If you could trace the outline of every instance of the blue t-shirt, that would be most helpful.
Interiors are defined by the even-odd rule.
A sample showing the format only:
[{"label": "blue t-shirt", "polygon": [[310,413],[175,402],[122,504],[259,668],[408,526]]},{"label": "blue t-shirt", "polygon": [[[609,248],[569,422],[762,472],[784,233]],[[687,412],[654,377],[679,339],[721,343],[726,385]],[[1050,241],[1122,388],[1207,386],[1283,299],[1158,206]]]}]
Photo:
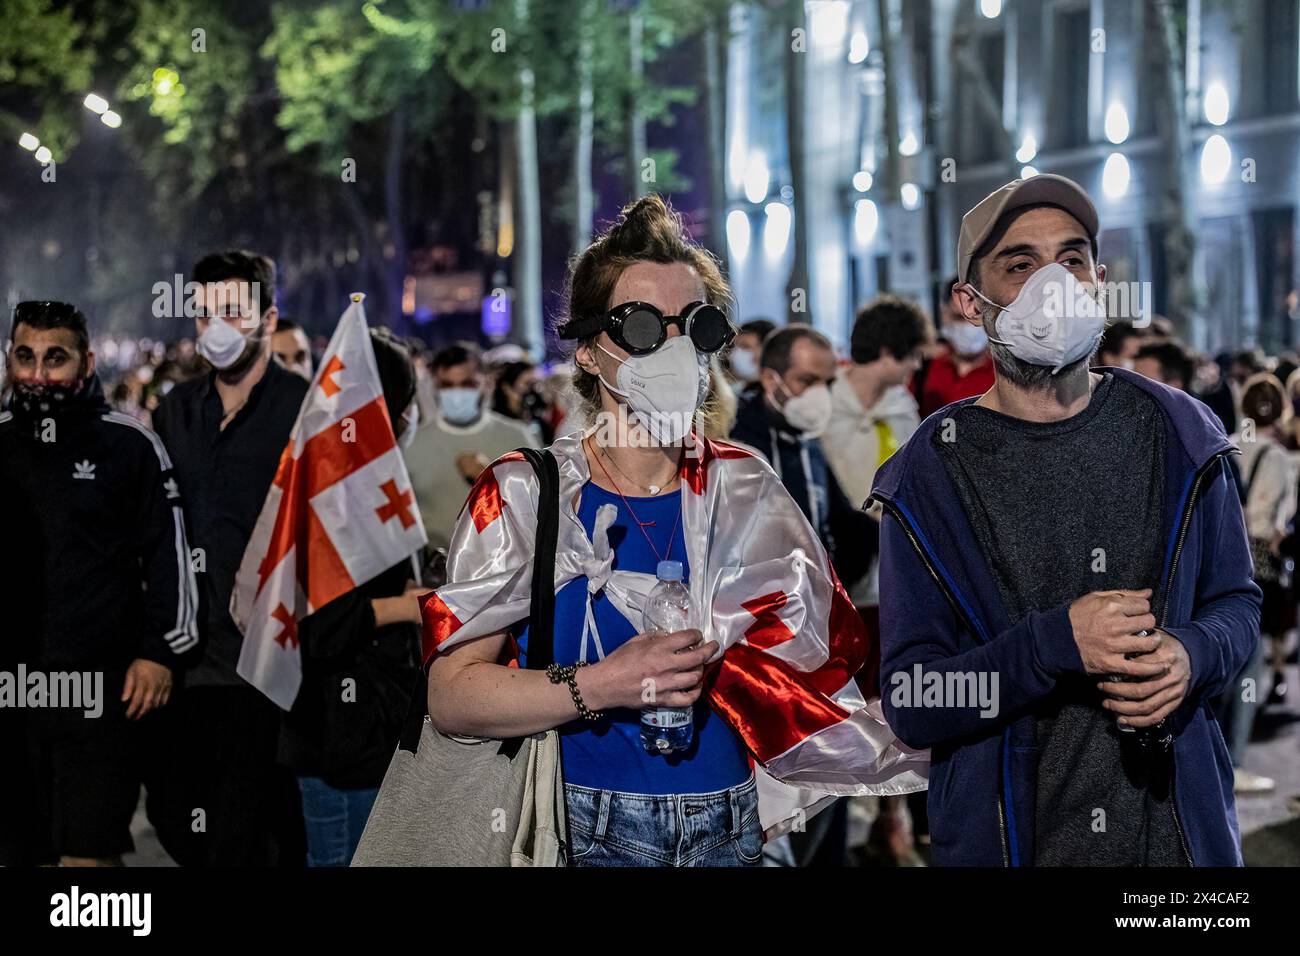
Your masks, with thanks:
[{"label": "blue t-shirt", "polygon": [[[702,793],[730,788],[747,780],[751,774],[746,751],[738,736],[701,696],[695,707],[695,736],[693,746],[684,753],[667,756],[646,754],[639,739],[640,711],[616,708],[595,724],[578,719],[560,727],[564,782],[585,787],[646,794]],[[588,535],[592,535],[597,508],[609,502],[619,511],[608,531],[614,569],[656,573],[658,559],[620,497],[589,482],[584,486],[577,514]],[[628,497],[640,521],[653,523],[644,528],[664,558],[681,561],[689,582],[689,568],[680,517],[680,491],[651,498]],[[578,662],[587,597],[587,578],[581,575],[557,592],[554,659],[563,666]],[[592,607],[606,656],[637,634],[603,592],[592,597]],[[590,663],[598,661],[594,639],[589,635],[587,653]],[[527,628],[520,637],[521,664],[526,664]],[[671,539],[671,552],[665,553]]]}]

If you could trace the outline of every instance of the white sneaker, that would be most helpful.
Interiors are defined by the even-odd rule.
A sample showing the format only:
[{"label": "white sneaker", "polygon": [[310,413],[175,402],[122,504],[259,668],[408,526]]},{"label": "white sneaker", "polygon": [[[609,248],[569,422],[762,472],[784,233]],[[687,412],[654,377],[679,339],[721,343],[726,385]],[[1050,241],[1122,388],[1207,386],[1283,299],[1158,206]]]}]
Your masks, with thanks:
[{"label": "white sneaker", "polygon": [[1234,768],[1234,794],[1257,794],[1271,792],[1277,786],[1273,779],[1247,771],[1241,768]]}]

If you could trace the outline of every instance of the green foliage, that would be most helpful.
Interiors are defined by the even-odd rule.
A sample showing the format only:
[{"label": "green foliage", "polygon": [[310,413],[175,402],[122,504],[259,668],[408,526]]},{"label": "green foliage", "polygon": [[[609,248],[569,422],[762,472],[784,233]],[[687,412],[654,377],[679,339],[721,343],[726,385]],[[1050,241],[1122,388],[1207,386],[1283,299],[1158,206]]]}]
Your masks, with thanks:
[{"label": "green foliage", "polygon": [[86,30],[68,8],[59,9],[52,0],[0,0],[0,89],[6,94],[0,101],[0,135],[12,140],[25,131],[32,132],[51,150],[55,161],[62,161],[75,145],[82,106],[81,102],[91,81],[94,53],[86,44]]},{"label": "green foliage", "polygon": [[417,120],[429,120],[429,113],[419,106],[439,90],[432,69],[438,44],[437,3],[410,0],[399,13],[397,4],[334,2],[303,7],[277,4],[274,9],[272,34],[262,47],[262,54],[275,63],[275,76],[282,103],[276,120],[287,133],[286,147],[294,152],[310,145],[319,146],[331,171],[337,176],[339,156],[347,155],[355,127],[388,115],[400,100],[415,104]]},{"label": "green foliage", "polygon": [[126,68],[117,93],[122,100],[144,108],[159,122],[151,125],[144,116],[132,117],[131,138],[138,159],[154,177],[193,200],[222,172],[252,162],[251,145],[247,140],[247,113],[258,90],[258,57],[247,26],[231,19],[220,0],[177,0],[164,4],[142,3],[126,44]]}]

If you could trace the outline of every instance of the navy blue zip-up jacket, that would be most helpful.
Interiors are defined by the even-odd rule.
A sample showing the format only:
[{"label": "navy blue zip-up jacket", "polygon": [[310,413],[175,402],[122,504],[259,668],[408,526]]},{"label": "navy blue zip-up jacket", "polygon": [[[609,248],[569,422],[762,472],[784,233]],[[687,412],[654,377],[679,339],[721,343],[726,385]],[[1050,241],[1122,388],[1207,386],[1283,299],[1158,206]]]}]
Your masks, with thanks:
[{"label": "navy blue zip-up jacket", "polygon": [[[884,504],[880,549],[882,703],[890,725],[906,745],[933,750],[928,803],[934,862],[938,865],[1032,865],[1038,754],[1031,706],[1051,692],[1061,675],[1085,673],[1068,616],[1069,604],[1011,621],[992,572],[932,440],[952,410],[973,398],[934,412],[877,474],[871,499]],[[1226,463],[1234,450],[1210,409],[1187,395],[1119,368],[1105,370],[1148,391],[1166,415],[1166,491],[1167,527],[1162,590],[1151,599],[1160,627],[1183,643],[1190,658],[1190,686],[1184,702],[1165,722],[1174,735],[1174,800],[1178,824],[1190,859],[1198,866],[1241,865],[1231,761],[1209,701],[1237,676],[1258,641],[1260,591],[1252,580],[1252,566],[1240,502]],[[891,677],[899,671],[913,675],[916,664],[926,673],[998,673],[999,714],[980,717],[980,708],[893,706]],[[1070,521],[1070,497],[1089,490],[1061,488],[1061,521]]]}]

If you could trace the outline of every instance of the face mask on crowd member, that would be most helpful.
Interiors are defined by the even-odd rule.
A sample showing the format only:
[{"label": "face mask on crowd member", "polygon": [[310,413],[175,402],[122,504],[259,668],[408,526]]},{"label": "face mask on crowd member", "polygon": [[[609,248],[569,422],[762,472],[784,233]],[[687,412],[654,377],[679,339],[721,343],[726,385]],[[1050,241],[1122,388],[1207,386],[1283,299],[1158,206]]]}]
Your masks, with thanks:
[{"label": "face mask on crowd member", "polygon": [[95,358],[84,335],[69,327],[40,328],[51,312],[65,312],[70,317],[78,315],[74,306],[57,302],[23,302],[14,309],[13,332],[6,363],[6,379],[12,386],[12,407],[15,412],[31,417],[54,416],[72,406],[84,391],[95,367]]},{"label": "face mask on crowd member", "polygon": [[438,390],[438,398],[440,411],[443,417],[448,423],[456,425],[467,425],[476,420],[480,414],[482,394],[478,389],[465,387],[451,387]]},{"label": "face mask on crowd member", "polygon": [[1011,303],[1003,307],[989,299],[972,286],[972,292],[998,311],[994,326],[997,337],[990,340],[1007,347],[1015,357],[1034,365],[1052,367],[1053,373],[1093,353],[1105,329],[1105,310],[1101,303],[1063,265],[1054,262],[1034,272]]},{"label": "face mask on crowd member", "polygon": [[282,320],[277,323],[277,329],[271,337],[271,349],[286,369],[300,375],[310,381],[313,375],[313,359],[310,344],[303,328]]},{"label": "face mask on crowd member", "polygon": [[395,436],[401,449],[406,451],[414,443],[420,419],[418,402],[412,401],[400,416]]},{"label": "face mask on crowd member", "polygon": [[[832,411],[832,400],[829,387],[837,371],[833,349],[810,336],[802,336],[791,344],[788,357],[788,367],[781,371],[769,366],[761,369],[761,378],[768,403],[781,413],[787,423],[807,438],[814,438],[823,433],[829,423]],[[764,358],[770,362],[773,358],[765,354]]]},{"label": "face mask on crowd member", "polygon": [[252,285],[243,279],[204,283],[202,310],[196,320],[197,338],[196,350],[228,380],[237,380],[252,366],[265,350],[266,340],[275,332],[279,311],[274,304],[264,312],[260,312],[260,303],[251,291]]},{"label": "face mask on crowd member", "polygon": [[954,287],[953,302],[963,318],[986,329],[1000,374],[1023,388],[1044,387],[1059,371],[1087,359],[1099,342],[1107,319],[1097,291],[1105,278],[1105,267],[1095,263],[1096,210],[1081,189],[1064,177],[1045,175],[1008,184],[965,216],[959,245],[959,271],[965,270],[966,280]]},{"label": "face mask on crowd member", "polygon": [[981,326],[962,321],[945,323],[943,334],[956,355],[965,358],[977,357],[988,348],[988,335]]},{"label": "face mask on crowd member", "polygon": [[757,350],[738,346],[733,349],[729,359],[730,368],[735,377],[745,383],[752,382],[758,378],[760,373],[759,359]]},{"label": "face mask on crowd member", "polygon": [[608,390],[625,401],[634,418],[645,427],[660,445],[672,445],[681,441],[690,429],[695,413],[707,392],[708,384],[708,361],[702,357],[688,338],[679,335],[671,337],[651,354],[622,358],[597,342],[597,348],[615,362],[619,362],[615,386],[601,374],[601,381]]},{"label": "face mask on crowd member", "polygon": [[481,416],[483,401],[483,376],[479,363],[475,357],[466,354],[465,360],[454,364],[435,368],[433,376],[436,387],[439,412],[443,420],[449,424],[460,426],[472,424]]}]

